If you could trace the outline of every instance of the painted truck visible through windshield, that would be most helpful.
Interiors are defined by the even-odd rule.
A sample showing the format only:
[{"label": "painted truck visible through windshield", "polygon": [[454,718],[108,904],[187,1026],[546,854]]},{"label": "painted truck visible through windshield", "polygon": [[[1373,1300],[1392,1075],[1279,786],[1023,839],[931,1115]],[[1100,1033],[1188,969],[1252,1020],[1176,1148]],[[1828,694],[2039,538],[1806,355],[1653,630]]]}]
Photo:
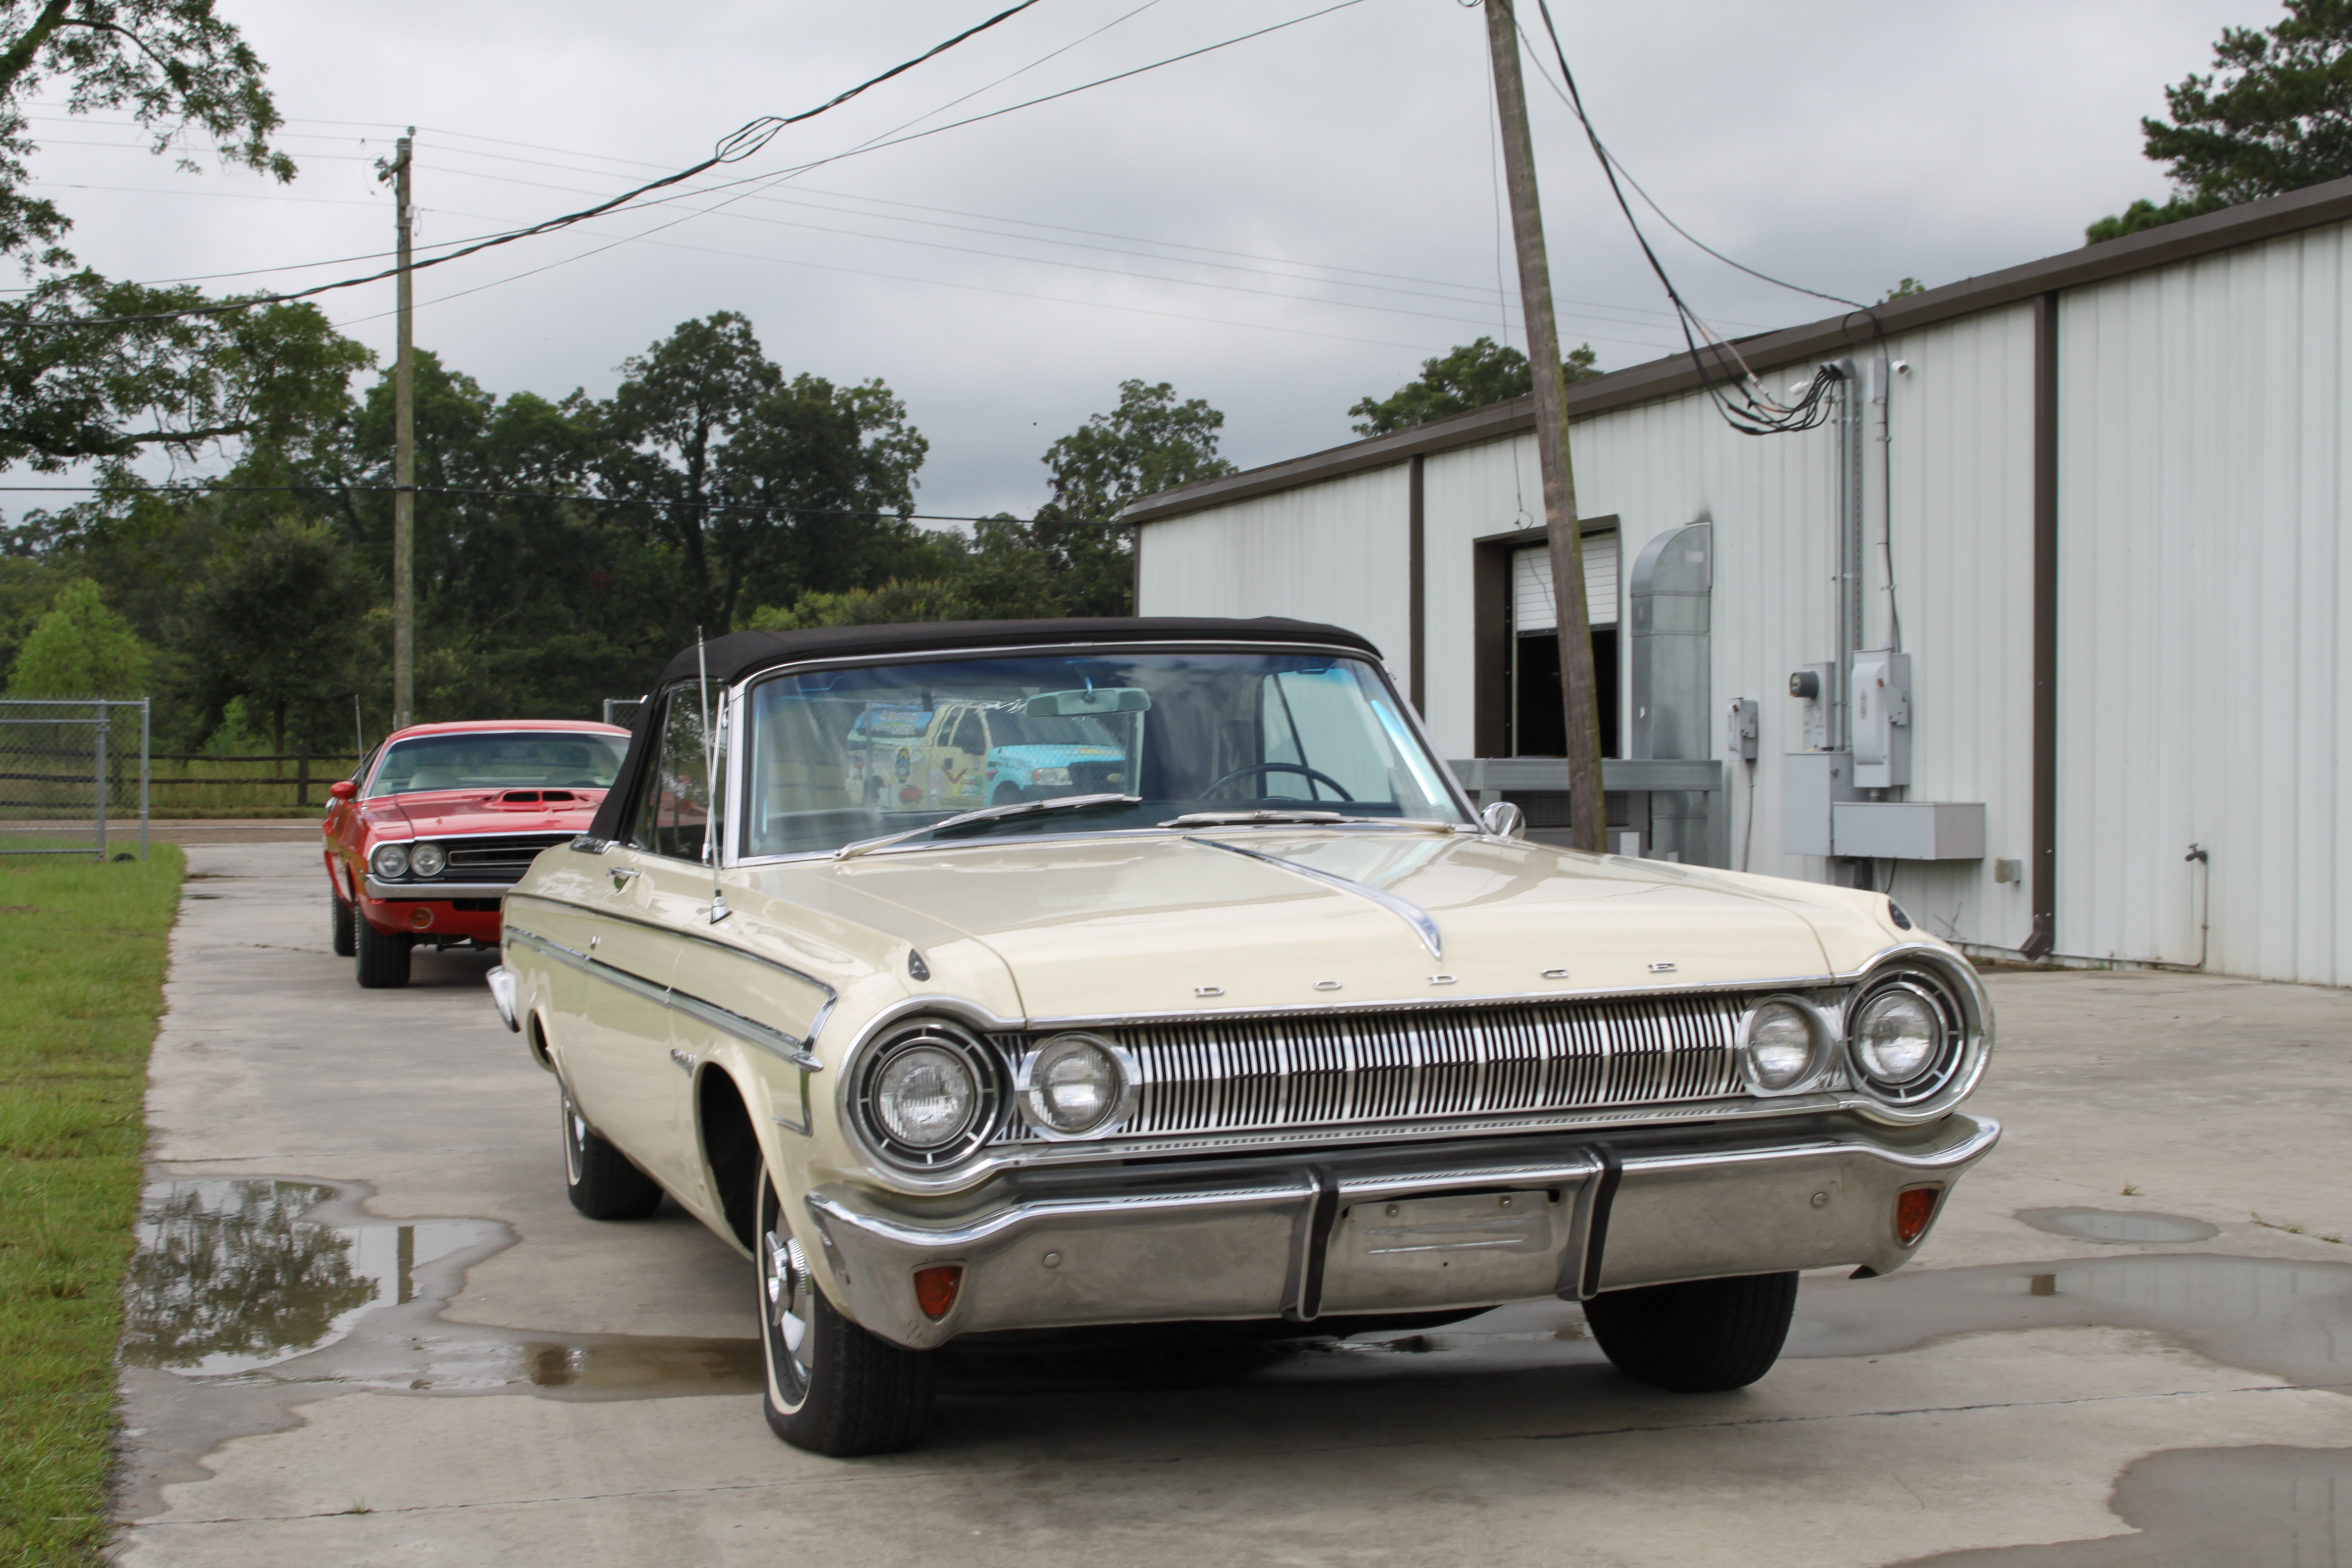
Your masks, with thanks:
[{"label": "painted truck visible through windshield", "polygon": [[872,704],[861,710],[844,747],[851,797],[885,809],[914,807],[976,807],[1068,795],[1122,791],[1127,785],[1126,752],[1116,732],[1100,719],[1088,716],[1043,716],[1024,711],[1021,703],[947,702],[935,706]]}]

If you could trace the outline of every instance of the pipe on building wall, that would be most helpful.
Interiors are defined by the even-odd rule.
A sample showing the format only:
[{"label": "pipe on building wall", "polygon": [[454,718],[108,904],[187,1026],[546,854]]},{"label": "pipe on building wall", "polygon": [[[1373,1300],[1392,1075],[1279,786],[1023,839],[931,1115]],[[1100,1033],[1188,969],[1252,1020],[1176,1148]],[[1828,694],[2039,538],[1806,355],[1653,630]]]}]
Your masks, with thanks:
[{"label": "pipe on building wall", "polygon": [[2033,308],[2032,411],[2032,845],[2029,876],[2032,927],[2021,951],[2030,959],[2041,959],[2055,949],[2059,617],[2058,293],[2052,291],[2036,296]]},{"label": "pipe on building wall", "polygon": [[1424,458],[1417,453],[1410,458],[1408,480],[1408,525],[1409,545],[1408,579],[1408,685],[1410,700],[1416,710],[1425,716],[1426,646],[1425,634],[1426,584]]}]

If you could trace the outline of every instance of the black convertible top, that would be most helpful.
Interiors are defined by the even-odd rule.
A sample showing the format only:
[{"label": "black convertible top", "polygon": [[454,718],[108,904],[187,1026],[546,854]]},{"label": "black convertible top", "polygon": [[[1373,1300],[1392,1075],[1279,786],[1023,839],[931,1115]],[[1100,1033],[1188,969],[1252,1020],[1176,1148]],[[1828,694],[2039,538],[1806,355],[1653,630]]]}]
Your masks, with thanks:
[{"label": "black convertible top", "polygon": [[1249,619],[1201,617],[1096,617],[1016,621],[973,621],[824,627],[784,632],[744,631],[727,635],[677,653],[635,715],[629,754],[588,830],[590,837],[615,839],[636,784],[652,763],[648,731],[658,708],[657,696],[674,682],[695,679],[706,661],[709,679],[727,686],[762,669],[808,660],[1067,644],[1227,642],[1288,643],[1350,647],[1380,659],[1380,649],[1362,635],[1334,626],[1270,616]]},{"label": "black convertible top", "polygon": [[[709,679],[729,685],[761,669],[806,659],[888,656],[941,650],[1063,643],[1179,642],[1198,640],[1307,643],[1358,648],[1378,659],[1380,650],[1362,635],[1336,626],[1269,616],[1253,619],[1195,617],[1103,617],[1016,621],[978,621],[836,626],[782,632],[743,631],[711,639],[706,647]],[[657,689],[697,676],[698,650],[691,646],[677,654],[665,668]]]}]

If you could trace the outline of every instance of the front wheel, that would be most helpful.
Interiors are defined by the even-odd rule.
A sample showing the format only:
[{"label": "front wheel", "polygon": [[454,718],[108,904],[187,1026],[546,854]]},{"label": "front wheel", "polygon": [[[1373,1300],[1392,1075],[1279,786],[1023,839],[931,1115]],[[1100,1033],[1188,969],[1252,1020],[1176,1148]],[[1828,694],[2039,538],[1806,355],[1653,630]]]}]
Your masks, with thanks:
[{"label": "front wheel", "polygon": [[762,1167],[757,1237],[758,1285],[766,1377],[765,1417],[774,1434],[794,1447],[832,1457],[845,1458],[904,1451],[919,1442],[929,1422],[934,1394],[932,1356],[888,1343],[852,1322],[833,1307],[813,1278],[803,1242],[793,1234],[773,1184]]},{"label": "front wheel", "polygon": [[413,940],[405,933],[385,933],[354,910],[354,942],[352,949],[357,984],[365,989],[405,987],[410,982]]},{"label": "front wheel", "polygon": [[1601,1293],[1584,1303],[1592,1335],[1609,1359],[1627,1374],[1667,1391],[1680,1393],[1722,1392],[1748,1386],[1770,1371],[1784,1345],[1798,1293],[1799,1275],[1792,1272],[1695,1281]]},{"label": "front wheel", "polygon": [[331,893],[331,950],[337,957],[350,958],[355,955],[355,924],[357,916],[351,904],[339,896]]}]

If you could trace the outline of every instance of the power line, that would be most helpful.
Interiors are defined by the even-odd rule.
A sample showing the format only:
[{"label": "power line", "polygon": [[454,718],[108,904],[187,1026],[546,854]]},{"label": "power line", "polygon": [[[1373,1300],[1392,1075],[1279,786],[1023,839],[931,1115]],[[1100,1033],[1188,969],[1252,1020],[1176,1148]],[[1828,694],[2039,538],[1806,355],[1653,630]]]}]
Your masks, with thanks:
[{"label": "power line", "polygon": [[[1685,342],[1706,395],[1733,430],[1748,435],[1790,433],[1815,428],[1829,417],[1832,406],[1830,393],[1843,377],[1827,363],[1819,368],[1794,405],[1774,399],[1732,344],[1719,336],[1683,300],[1648,239],[1625,196],[1613,159],[1587,114],[1546,0],[1537,2],[1559,68],[1569,105],[1581,125],[1612,193],[1645,258],[1679,316]],[[1701,334],[1708,340],[1707,350],[1738,365],[1737,374],[1727,372],[1720,363],[1712,373],[1699,341]]]},{"label": "power line", "polygon": [[679,184],[720,164],[740,162],[756,154],[786,127],[817,117],[1034,5],[1039,0],[1019,0],[1012,6],[880,74],[843,91],[820,105],[791,116],[761,116],[720,140],[710,157],[687,169],[647,183],[592,207],[498,236],[414,265],[280,294],[204,307],[108,319],[33,319],[0,323],[11,327],[71,328],[123,325],[214,314],[296,301],[331,290],[358,286],[436,265],[570,226],[619,207],[651,192]]},{"label": "power line", "polygon": [[[866,153],[909,142],[1076,94],[1234,46],[1361,4],[1365,0],[1338,0],[1337,4],[1274,25],[1075,87],[938,127],[885,140],[874,140],[840,153],[761,176],[747,176],[689,194],[710,195],[745,185],[771,188],[808,171]],[[717,211],[754,196],[753,191],[740,191],[720,203],[693,211],[644,231],[574,255],[442,297],[436,303],[496,288],[593,256]],[[594,211],[609,211],[615,204],[606,204]]]}]

